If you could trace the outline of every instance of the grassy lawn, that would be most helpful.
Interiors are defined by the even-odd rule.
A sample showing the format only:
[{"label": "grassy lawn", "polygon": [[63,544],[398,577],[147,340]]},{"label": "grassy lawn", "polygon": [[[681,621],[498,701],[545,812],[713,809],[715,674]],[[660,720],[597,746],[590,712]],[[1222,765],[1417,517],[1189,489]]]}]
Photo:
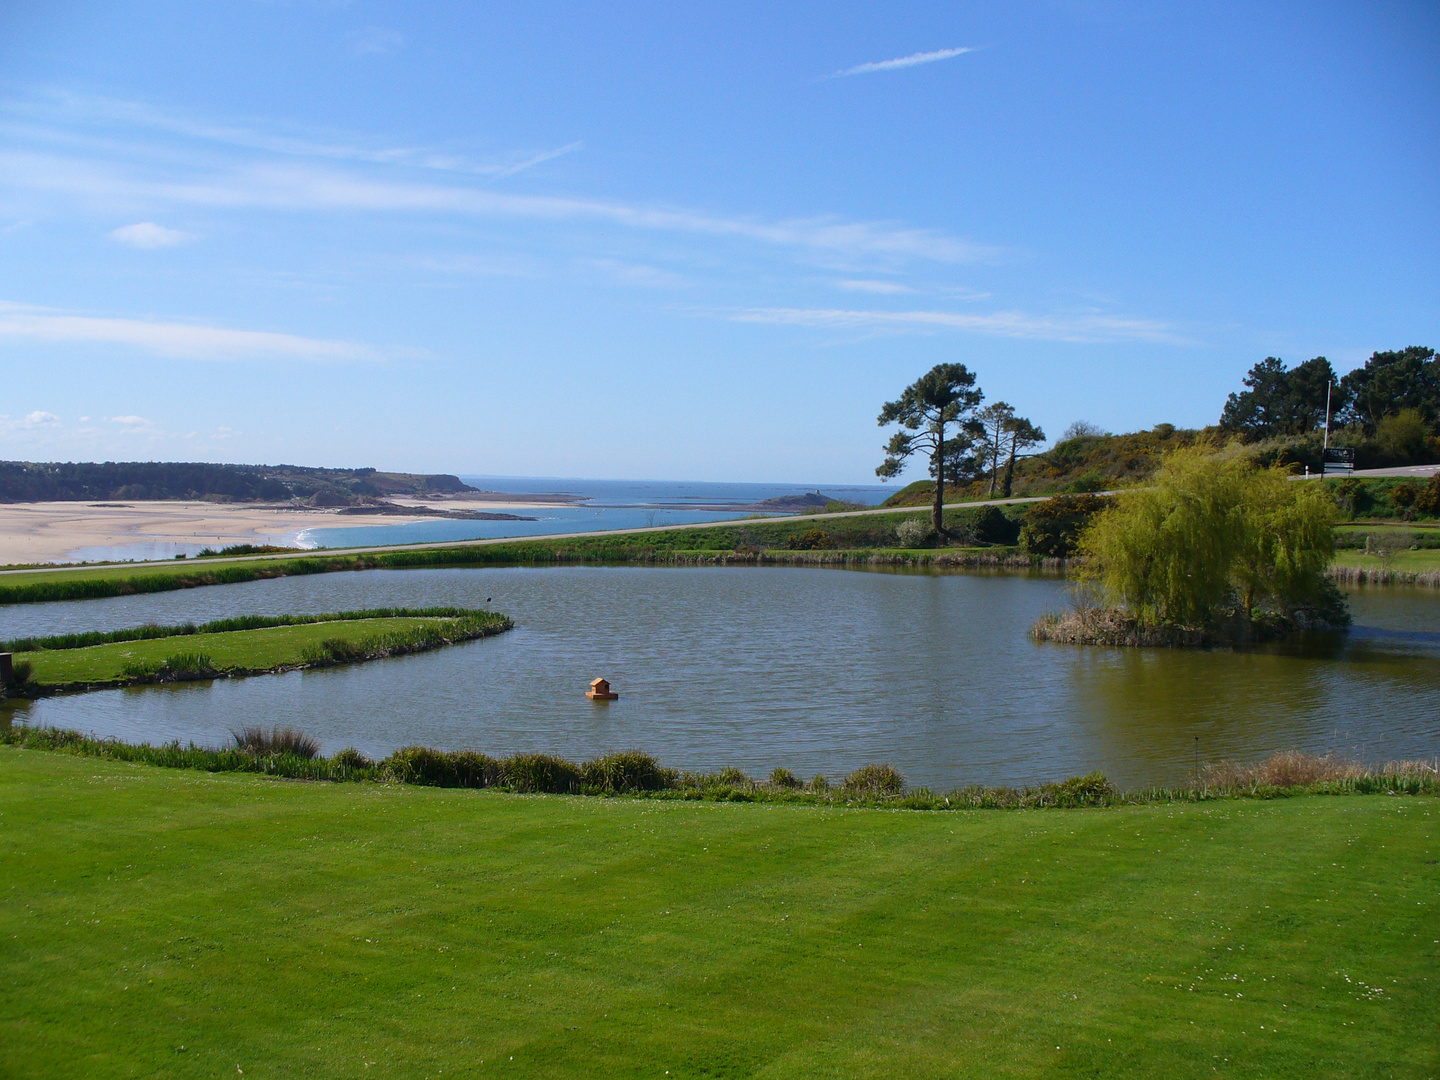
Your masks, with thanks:
[{"label": "grassy lawn", "polygon": [[441,627],[455,620],[414,618],[384,618],[310,624],[115,643],[55,651],[46,650],[17,653],[14,660],[31,662],[35,681],[42,684],[93,683],[123,680],[125,665],[140,662],[162,663],[169,657],[181,653],[204,653],[217,670],[243,669],[256,670],[302,663],[305,649],[332,638],[356,643],[382,634],[409,631],[426,625]]},{"label": "grassy lawn", "polygon": [[284,782],[0,747],[0,1074],[8,1076],[498,1076],[590,1077],[1323,1076],[1427,1077],[1440,1072],[1440,869],[1440,804],[1426,797],[1319,797],[1073,811],[931,813],[497,794],[449,789]]}]

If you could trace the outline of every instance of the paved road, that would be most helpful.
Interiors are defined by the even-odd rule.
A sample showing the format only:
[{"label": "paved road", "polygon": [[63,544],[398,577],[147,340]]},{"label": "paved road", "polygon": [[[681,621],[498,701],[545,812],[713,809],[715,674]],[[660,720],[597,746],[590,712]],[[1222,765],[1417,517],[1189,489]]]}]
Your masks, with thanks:
[{"label": "paved road", "polygon": [[[1358,478],[1413,477],[1425,479],[1440,473],[1440,464],[1377,469],[1355,470],[1348,475]],[[1320,473],[1307,473],[1291,477],[1298,480],[1315,479],[1322,478]],[[1330,478],[1334,479],[1343,474],[1331,474]]]},{"label": "paved road", "polygon": [[[449,549],[526,542],[592,538],[643,533],[659,533],[738,525],[760,519],[734,519],[726,521],[648,527],[635,529],[594,531],[381,546],[323,549],[326,554],[347,555]],[[789,522],[822,521],[894,513],[898,510],[929,510],[925,508],[879,508],[830,514],[786,516],[762,520]],[[253,555],[186,561],[187,566],[290,559],[296,557],[294,552],[257,556]],[[947,510],[1032,503],[1043,501],[1051,496],[990,500],[945,505]],[[110,566],[158,567],[178,565],[176,560],[104,564]],[[101,564],[48,566],[43,569],[45,573],[89,570]],[[33,570],[0,570],[0,577],[37,572]]]},{"label": "paved road", "polygon": [[1440,473],[1440,464],[1414,466],[1379,469],[1355,470],[1352,475],[1359,477],[1422,477],[1427,478]]}]

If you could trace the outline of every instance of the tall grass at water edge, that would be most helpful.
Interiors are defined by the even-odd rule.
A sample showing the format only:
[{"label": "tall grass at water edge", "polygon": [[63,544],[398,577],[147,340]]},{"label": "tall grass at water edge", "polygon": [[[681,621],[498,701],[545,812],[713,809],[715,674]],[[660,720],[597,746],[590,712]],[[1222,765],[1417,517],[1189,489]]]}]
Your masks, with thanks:
[{"label": "tall grass at water edge", "polygon": [[1337,584],[1351,586],[1378,585],[1402,585],[1440,588],[1440,571],[1411,571],[1387,569],[1380,567],[1364,567],[1330,566],[1326,575]]},{"label": "tall grass at water edge", "polygon": [[325,759],[314,739],[293,729],[248,727],[234,733],[235,747],[217,749],[174,743],[155,746],[95,738],[75,731],[21,726],[0,732],[0,744],[202,771],[254,773],[294,779],[380,782],[527,793],[747,802],[774,802],[916,810],[1035,809],[1114,806],[1161,802],[1193,802],[1227,798],[1273,798],[1304,794],[1339,795],[1440,795],[1440,760],[1395,762],[1366,766],[1350,758],[1287,751],[1253,763],[1227,761],[1206,766],[1186,785],[1121,791],[1098,772],[1028,788],[967,786],[943,794],[905,786],[903,776],[889,765],[866,765],[833,786],[824,775],[802,784],[788,770],[778,769],[769,782],[757,781],[731,767],[716,773],[682,772],[662,766],[654,757],[638,751],[621,752],[581,763],[546,754],[518,754],[504,759],[472,751],[451,752],[408,746],[377,762],[349,747]]}]

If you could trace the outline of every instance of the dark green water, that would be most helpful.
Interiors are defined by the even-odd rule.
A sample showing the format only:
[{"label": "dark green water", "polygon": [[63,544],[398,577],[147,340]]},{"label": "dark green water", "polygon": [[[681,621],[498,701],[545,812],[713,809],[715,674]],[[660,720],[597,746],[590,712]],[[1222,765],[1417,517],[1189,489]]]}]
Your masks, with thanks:
[{"label": "dark green water", "polygon": [[[732,764],[758,776],[781,764],[803,775],[840,775],[868,762],[893,762],[913,782],[944,788],[966,783],[1030,783],[1100,768],[1125,786],[1183,781],[1200,760],[1257,757],[1279,749],[1340,750],[1368,760],[1440,755],[1440,591],[1373,590],[1352,596],[1357,627],[1350,635],[1252,652],[1104,649],[1036,644],[1025,632],[1040,613],[1067,605],[1066,587],[1055,579],[1018,576],[898,574],[791,568],[586,568],[374,571],[288,579],[141,597],[0,609],[0,636],[210,619],[239,614],[344,610],[364,607],[491,604],[518,622],[512,634],[432,653],[343,669],[49,699],[16,711],[17,721],[75,728],[134,740],[224,743],[241,724],[295,724],[320,738],[328,752],[350,744],[377,756],[409,743],[501,753],[535,749],[581,758],[624,748],[644,748],[677,768],[712,769]],[[588,681],[599,674],[613,681],[621,700],[600,706],[582,698]]]}]

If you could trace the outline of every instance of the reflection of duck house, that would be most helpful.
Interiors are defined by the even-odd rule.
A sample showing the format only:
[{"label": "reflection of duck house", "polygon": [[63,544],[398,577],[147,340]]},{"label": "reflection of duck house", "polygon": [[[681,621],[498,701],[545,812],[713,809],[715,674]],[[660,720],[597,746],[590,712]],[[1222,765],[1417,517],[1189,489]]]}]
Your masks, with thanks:
[{"label": "reflection of duck house", "polygon": [[604,701],[617,700],[619,695],[611,690],[608,680],[601,678],[596,678],[590,682],[590,687],[585,696],[593,701]]}]

